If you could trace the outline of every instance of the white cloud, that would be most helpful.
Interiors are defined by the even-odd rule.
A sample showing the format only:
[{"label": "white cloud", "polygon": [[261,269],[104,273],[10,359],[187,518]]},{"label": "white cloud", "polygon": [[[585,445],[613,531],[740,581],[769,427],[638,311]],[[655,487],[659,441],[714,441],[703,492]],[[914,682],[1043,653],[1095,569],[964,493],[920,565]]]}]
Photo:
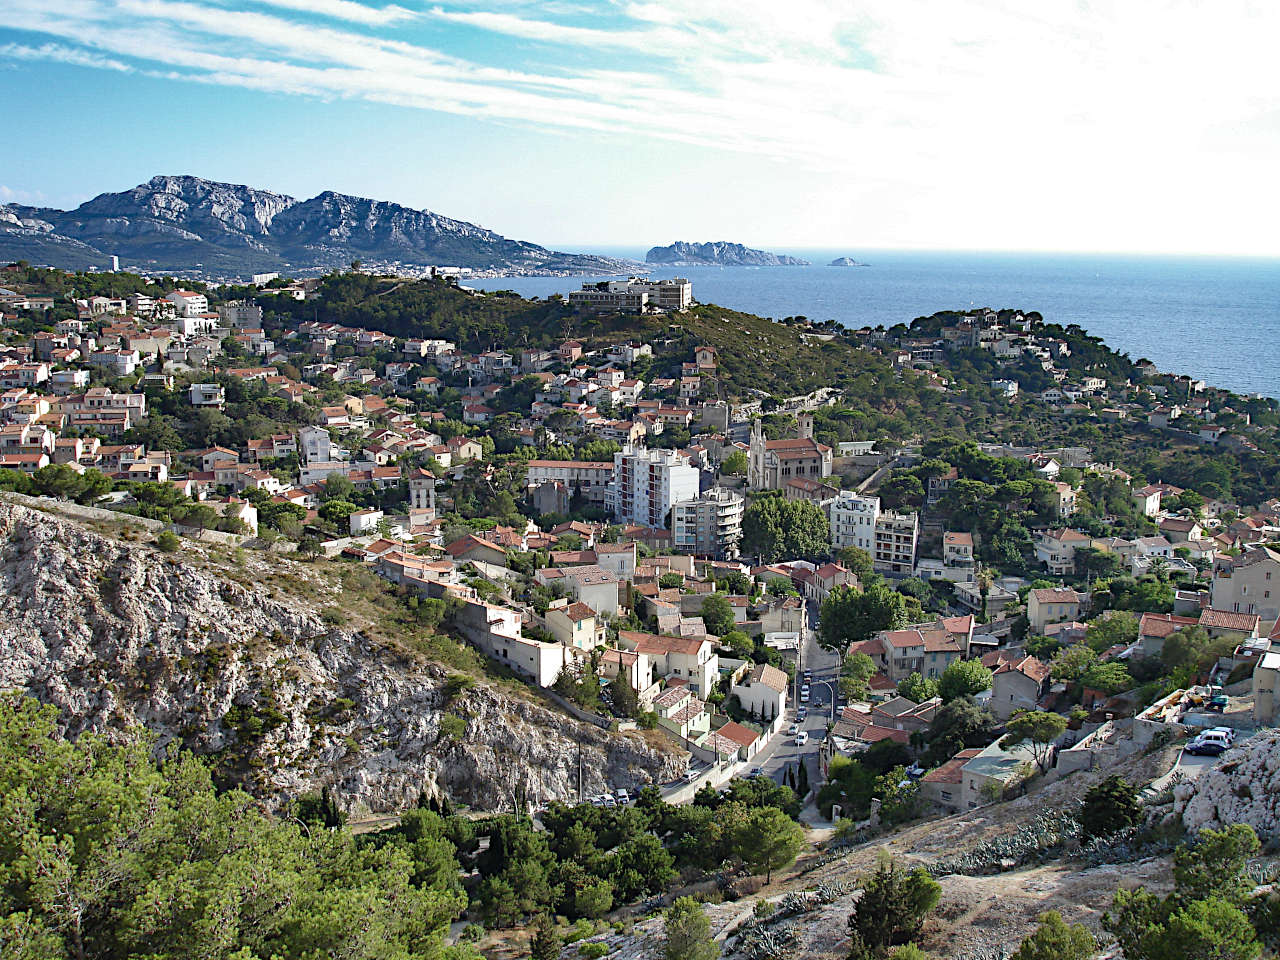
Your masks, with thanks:
[{"label": "white cloud", "polygon": [[[1015,3],[1003,0],[624,0],[602,5],[504,0],[437,3],[416,13],[398,5],[370,6],[350,0],[252,0],[260,9],[230,9],[204,0],[8,0],[7,26],[56,38],[57,43],[0,46],[0,57],[46,59],[116,70],[139,69],[177,79],[328,98],[350,98],[531,125],[711,147],[780,161],[786,174],[857,180],[860,189],[845,194],[888,218],[917,230],[932,210],[956,229],[1000,234],[1027,216],[1087,243],[1102,211],[1127,235],[1153,237],[1177,227],[1179,202],[1193,182],[1212,182],[1219,193],[1215,229],[1237,230],[1245,210],[1261,222],[1280,215],[1275,195],[1261,196],[1249,182],[1268,183],[1280,155],[1280,83],[1270,50],[1280,31],[1280,6],[1226,0],[1211,6],[1173,0]],[[520,62],[501,62],[474,35],[514,40]],[[329,24],[291,16],[295,11],[321,15]],[[459,30],[469,34],[466,46],[453,43]]]},{"label": "white cloud", "polygon": [[37,46],[13,43],[0,44],[0,58],[5,59],[32,60],[50,60],[80,66],[112,70],[122,72],[128,72],[133,69],[123,62],[98,55],[83,49],[67,47],[59,44],[48,43]]},{"label": "white cloud", "polygon": [[302,12],[372,26],[377,26],[415,18],[417,14],[413,11],[394,4],[383,7],[370,7],[352,0],[252,0],[258,3],[274,7]]}]

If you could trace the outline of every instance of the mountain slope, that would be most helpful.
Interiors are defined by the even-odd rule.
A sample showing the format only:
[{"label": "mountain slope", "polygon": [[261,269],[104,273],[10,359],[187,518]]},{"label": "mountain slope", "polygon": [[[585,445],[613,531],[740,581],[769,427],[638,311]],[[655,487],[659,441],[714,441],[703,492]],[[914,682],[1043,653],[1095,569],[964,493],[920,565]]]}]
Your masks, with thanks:
[{"label": "mountain slope", "polygon": [[399,263],[409,267],[442,265],[523,272],[612,272],[626,267],[623,262],[601,257],[554,252],[530,243],[509,240],[487,229],[427,211],[327,191],[307,200],[241,185],[214,182],[191,176],[158,176],[125,192],[101,194],[71,211],[0,205],[0,259],[21,259],[65,267],[106,266],[112,254],[147,271],[200,271],[214,275],[273,270],[312,272],[345,265],[358,258],[374,264]]},{"label": "mountain slope", "polygon": [[[77,522],[0,499],[0,688],[21,690],[58,707],[69,735],[91,730],[110,735],[140,725],[156,735],[159,747],[173,742],[211,757],[223,780],[240,784],[274,805],[326,784],[348,809],[380,812],[411,806],[422,796],[444,795],[482,810],[510,806],[513,788],[542,799],[577,797],[580,747],[585,790],[592,795],[616,787],[634,787],[675,776],[680,761],[676,752],[660,752],[636,735],[614,735],[554,712],[524,692],[481,682],[458,684],[444,666],[376,641],[355,612],[338,628],[320,616],[320,605],[359,610],[359,587],[333,578],[367,574],[359,568],[315,566],[247,552],[238,562],[219,561],[218,552],[185,543],[181,554],[165,555],[150,546],[100,533]],[[461,733],[440,722],[447,712],[466,721]]]}]

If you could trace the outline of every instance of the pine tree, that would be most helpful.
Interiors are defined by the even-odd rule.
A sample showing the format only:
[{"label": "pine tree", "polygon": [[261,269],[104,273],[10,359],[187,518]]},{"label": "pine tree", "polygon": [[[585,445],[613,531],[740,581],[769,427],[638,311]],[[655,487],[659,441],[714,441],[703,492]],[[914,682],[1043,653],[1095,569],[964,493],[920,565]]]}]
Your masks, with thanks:
[{"label": "pine tree", "polygon": [[797,787],[797,795],[801,798],[807,797],[810,789],[809,777],[806,763],[802,758],[799,762],[799,769]]},{"label": "pine tree", "polygon": [[534,934],[531,941],[530,952],[531,960],[558,960],[562,950],[562,938],[551,917],[545,913],[541,913],[534,924]]}]

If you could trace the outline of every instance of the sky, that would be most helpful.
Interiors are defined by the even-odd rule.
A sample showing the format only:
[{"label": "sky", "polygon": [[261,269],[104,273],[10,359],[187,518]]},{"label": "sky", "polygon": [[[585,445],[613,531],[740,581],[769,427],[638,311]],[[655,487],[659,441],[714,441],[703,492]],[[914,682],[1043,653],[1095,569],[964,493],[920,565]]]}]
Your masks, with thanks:
[{"label": "sky", "polygon": [[728,239],[766,248],[1022,250],[1280,256],[1280,74],[1274,59],[1280,4],[1239,0],[893,0],[495,0],[385,3],[359,0],[4,0],[0,29],[0,120],[13,132],[0,147],[0,201],[69,208],[101,192],[124,190],[157,174],[190,174],[308,197],[326,189],[389,200],[478,223],[512,237],[564,248]]}]

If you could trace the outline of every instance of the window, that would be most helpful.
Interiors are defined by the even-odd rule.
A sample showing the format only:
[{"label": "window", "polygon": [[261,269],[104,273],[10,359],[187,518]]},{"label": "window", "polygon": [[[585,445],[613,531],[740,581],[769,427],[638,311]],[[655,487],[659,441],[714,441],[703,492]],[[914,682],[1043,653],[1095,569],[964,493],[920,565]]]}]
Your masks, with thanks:
[{"label": "window", "polygon": [[953,797],[949,791],[941,791],[940,795],[942,800],[946,801],[950,801]]}]

